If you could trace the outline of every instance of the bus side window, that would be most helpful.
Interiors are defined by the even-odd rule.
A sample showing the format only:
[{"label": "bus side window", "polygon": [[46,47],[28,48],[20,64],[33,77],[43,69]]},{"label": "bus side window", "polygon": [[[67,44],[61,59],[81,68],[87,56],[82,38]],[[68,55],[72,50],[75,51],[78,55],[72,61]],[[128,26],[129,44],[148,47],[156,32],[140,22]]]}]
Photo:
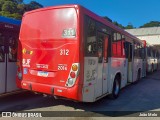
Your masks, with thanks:
[{"label": "bus side window", "polygon": [[98,41],[98,62],[101,63],[102,63],[103,59],[103,46],[104,36],[99,33],[98,33],[97,37]]},{"label": "bus side window", "polygon": [[129,50],[129,46],[128,42],[123,42],[124,49],[125,51],[125,55],[127,59],[128,57],[129,53],[128,55]]},{"label": "bus side window", "polygon": [[17,56],[17,41],[15,37],[10,37],[9,40],[9,62],[16,62]]},{"label": "bus side window", "polygon": [[5,57],[4,46],[4,41],[5,37],[1,34],[3,33],[0,33],[0,62],[4,62],[5,61]]},{"label": "bus side window", "polygon": [[122,35],[116,32],[114,32],[113,35],[112,48],[112,56],[117,57],[122,57],[123,56],[124,58],[125,54],[124,51],[123,53],[124,48],[123,44],[122,44],[124,40],[124,38],[122,38]]},{"label": "bus side window", "polygon": [[88,56],[96,56],[97,54],[97,48],[96,33],[96,22],[94,20],[87,16],[85,16],[85,30],[84,28],[85,34],[85,54]]},{"label": "bus side window", "polygon": [[147,56],[150,57],[151,57],[151,52],[150,47],[147,47]]},{"label": "bus side window", "polygon": [[139,51],[138,53],[139,50],[139,47],[137,43],[135,43],[134,48],[134,56],[136,59],[139,55]]}]

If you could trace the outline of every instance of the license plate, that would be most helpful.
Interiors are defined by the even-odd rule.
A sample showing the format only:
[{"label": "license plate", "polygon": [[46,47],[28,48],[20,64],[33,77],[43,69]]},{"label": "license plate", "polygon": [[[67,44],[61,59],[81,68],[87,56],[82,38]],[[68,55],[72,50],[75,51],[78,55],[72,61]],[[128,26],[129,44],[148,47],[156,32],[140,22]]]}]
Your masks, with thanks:
[{"label": "license plate", "polygon": [[38,71],[37,77],[38,76],[47,77],[48,76],[48,72],[42,71]]}]

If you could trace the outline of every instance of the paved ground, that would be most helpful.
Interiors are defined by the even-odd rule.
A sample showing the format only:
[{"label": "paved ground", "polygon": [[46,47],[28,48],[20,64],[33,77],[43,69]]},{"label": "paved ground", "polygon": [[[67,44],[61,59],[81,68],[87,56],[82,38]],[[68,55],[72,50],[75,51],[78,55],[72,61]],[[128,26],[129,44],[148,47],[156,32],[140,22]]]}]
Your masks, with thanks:
[{"label": "paved ground", "polygon": [[[80,103],[67,100],[56,100],[52,97],[45,96],[41,95],[36,95],[29,92],[22,93],[14,95],[5,96],[0,98],[0,111],[20,111],[24,110],[31,111],[96,111],[89,113],[91,117],[83,118],[85,120],[89,120],[93,119],[92,116],[100,115],[107,116],[118,115],[122,117],[123,116],[134,116],[134,114],[140,114],[136,111],[160,111],[160,71],[158,71],[150,75],[149,75],[145,78],[138,82],[140,83],[130,85],[125,88],[121,90],[121,93],[118,99],[114,100],[110,99],[111,98],[106,97],[94,103]],[[74,117],[69,119],[73,120],[76,119],[81,119],[77,117]],[[118,111],[116,112],[103,112],[105,111]],[[119,111],[129,111],[127,112],[123,112],[119,114]],[[78,114],[75,112],[73,112],[69,114]]]}]

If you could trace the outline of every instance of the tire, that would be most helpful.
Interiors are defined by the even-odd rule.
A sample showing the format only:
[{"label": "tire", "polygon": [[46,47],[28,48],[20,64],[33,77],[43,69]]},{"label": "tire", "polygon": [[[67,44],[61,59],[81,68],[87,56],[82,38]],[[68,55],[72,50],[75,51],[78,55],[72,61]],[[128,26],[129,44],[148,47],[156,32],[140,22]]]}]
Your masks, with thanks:
[{"label": "tire", "polygon": [[111,98],[114,99],[118,98],[120,91],[120,78],[118,76],[116,77],[115,78],[113,85],[112,91]]}]

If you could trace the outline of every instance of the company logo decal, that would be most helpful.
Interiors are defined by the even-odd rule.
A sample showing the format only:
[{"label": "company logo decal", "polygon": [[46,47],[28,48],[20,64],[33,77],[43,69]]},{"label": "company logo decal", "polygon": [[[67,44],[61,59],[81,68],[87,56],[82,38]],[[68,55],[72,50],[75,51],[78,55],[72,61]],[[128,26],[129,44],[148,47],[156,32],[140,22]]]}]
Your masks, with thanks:
[{"label": "company logo decal", "polygon": [[22,61],[23,67],[30,67],[30,59],[23,59]]},{"label": "company logo decal", "polygon": [[32,55],[33,53],[33,51],[30,51],[24,48],[22,51],[23,54],[27,54]]}]

